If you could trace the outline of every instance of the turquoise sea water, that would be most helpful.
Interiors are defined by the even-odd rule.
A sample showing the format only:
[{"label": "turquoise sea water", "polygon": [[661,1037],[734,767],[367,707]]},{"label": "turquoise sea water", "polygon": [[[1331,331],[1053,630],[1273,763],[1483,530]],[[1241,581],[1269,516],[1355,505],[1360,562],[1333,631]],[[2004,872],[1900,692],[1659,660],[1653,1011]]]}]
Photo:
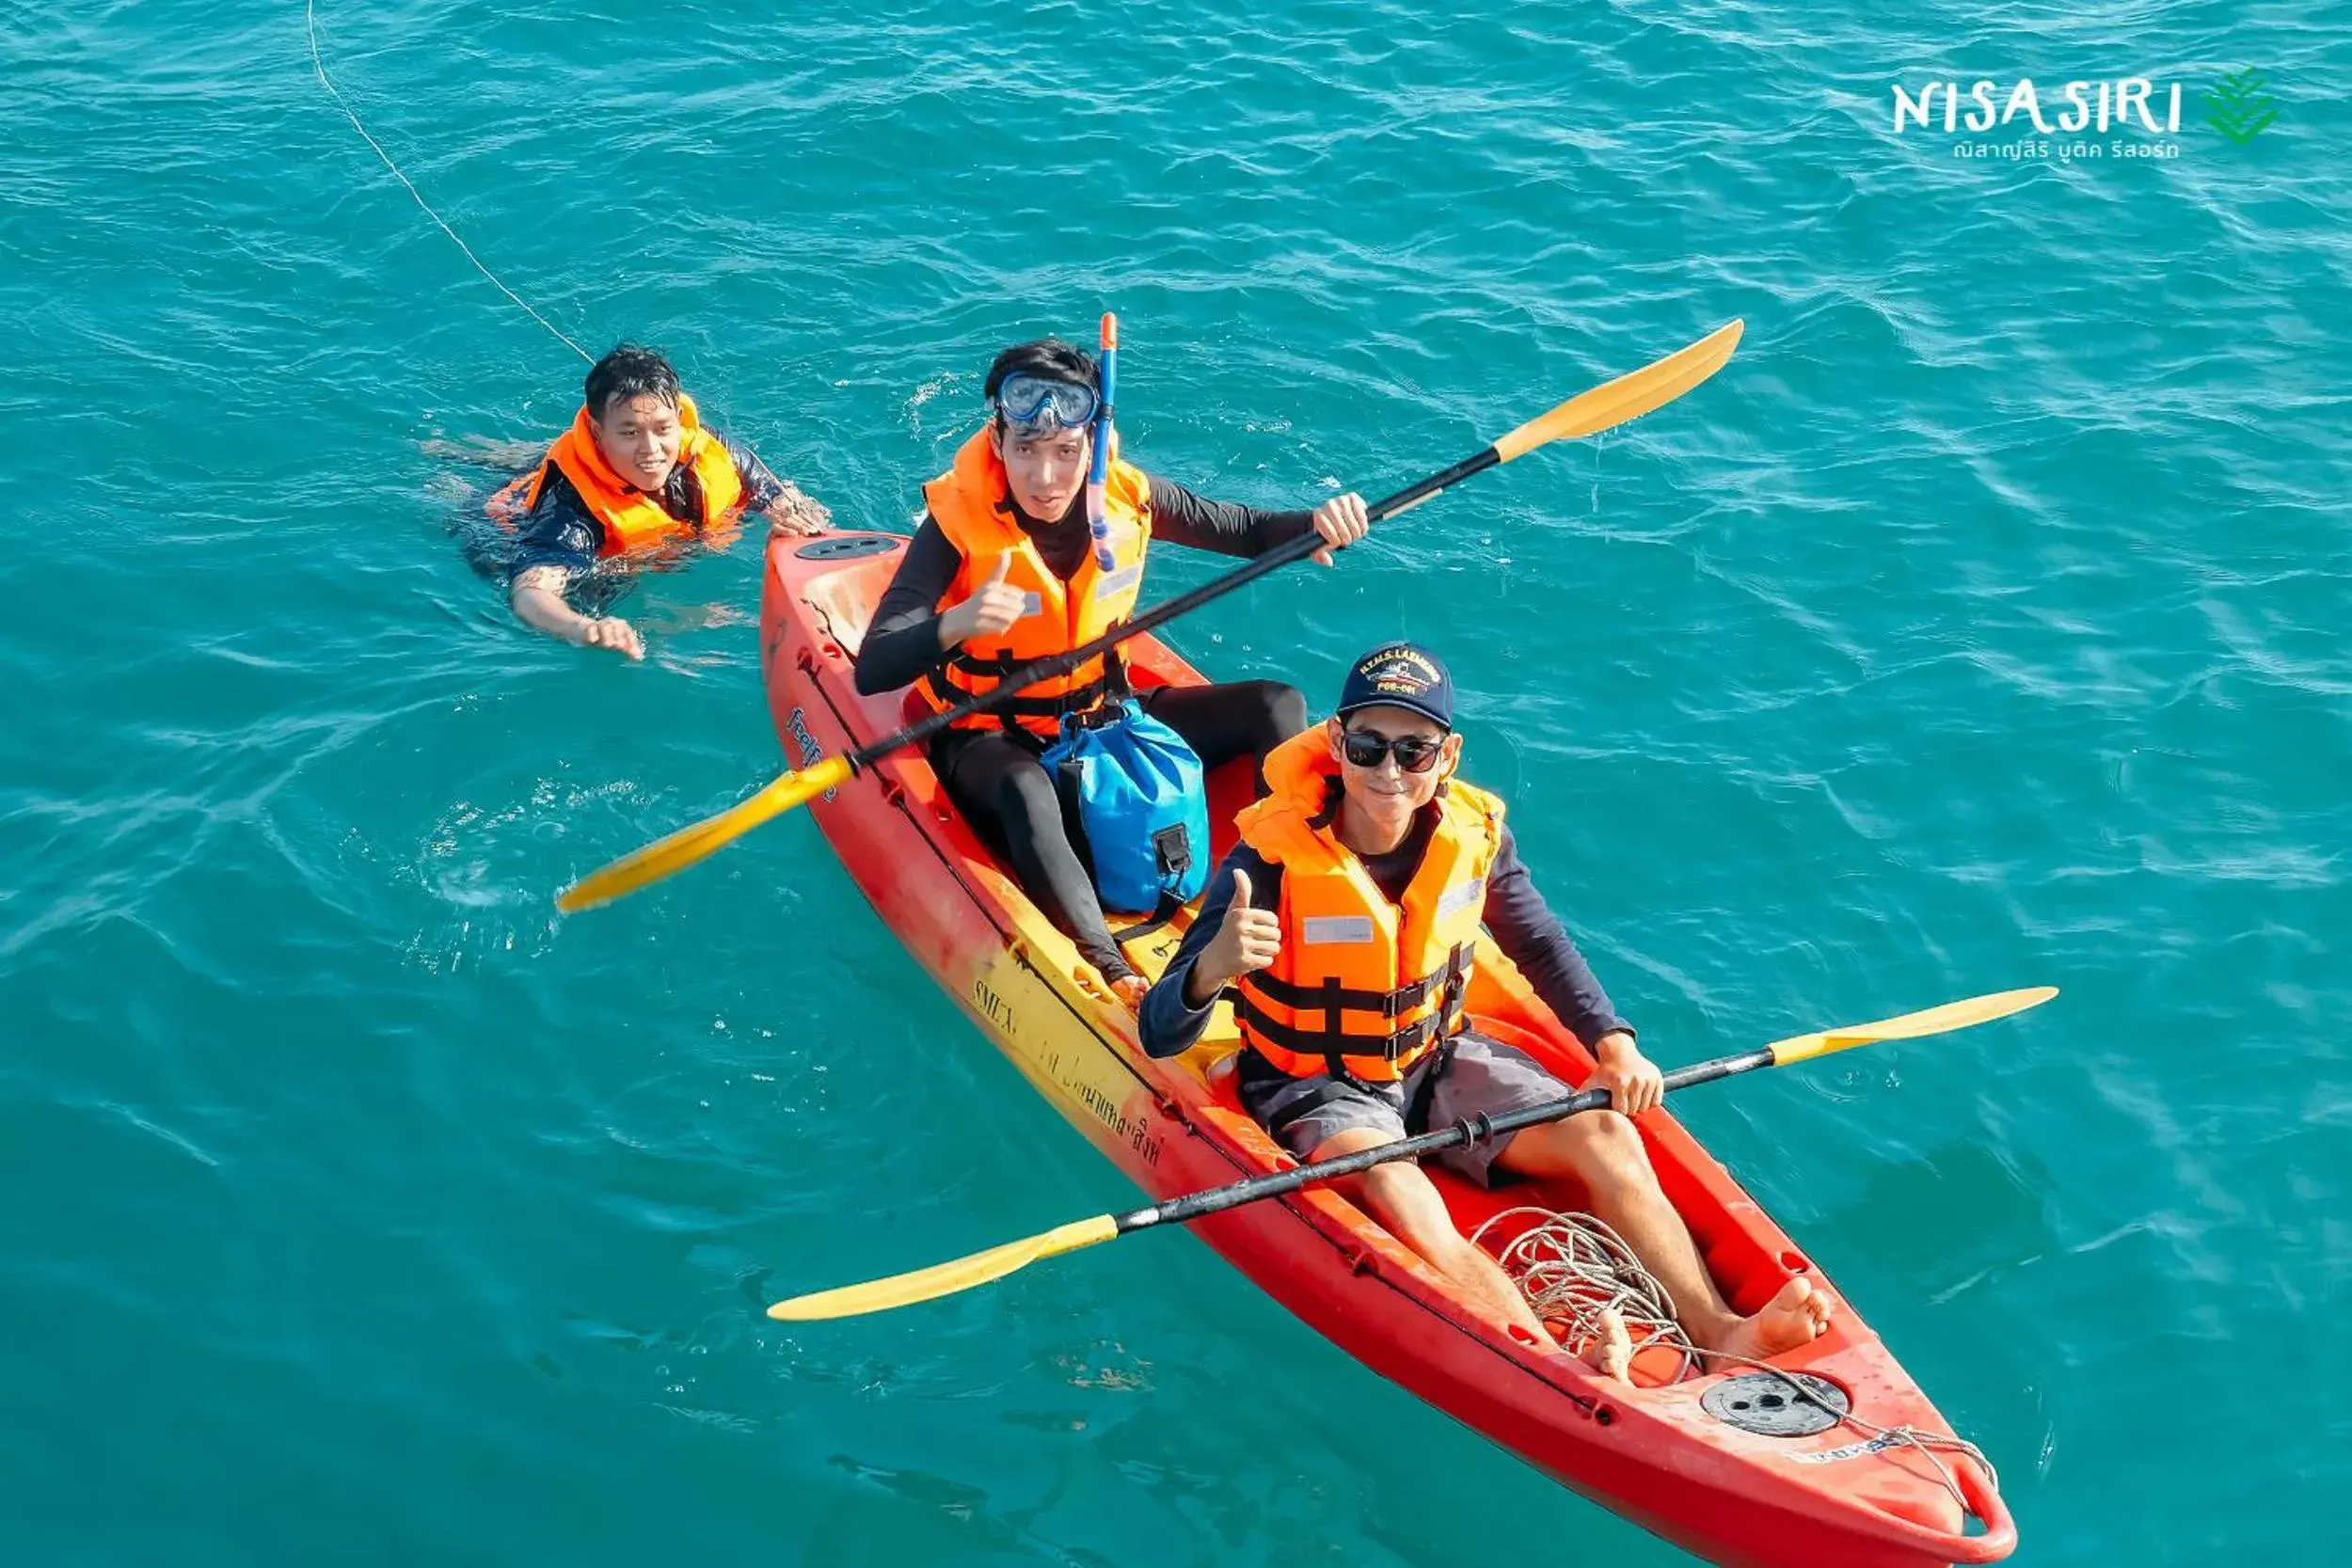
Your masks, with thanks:
[{"label": "turquoise sea water", "polygon": [[[847,519],[897,528],[977,412],[979,372],[1002,341],[1122,314],[1122,428],[1142,463],[1215,496],[1275,505],[1404,483],[1569,394],[1743,316],[1746,342],[1718,380],[1637,427],[1517,464],[1384,530],[1333,573],[1283,575],[1199,614],[1174,640],[1218,675],[1285,673],[1326,694],[1355,650],[1408,630],[1444,652],[1465,691],[1472,775],[1508,794],[1529,859],[1655,1054],[1671,1063],[1982,990],[2056,982],[2060,1002],[2004,1026],[1692,1093],[1680,1114],[1817,1258],[2002,1475],[2032,1563],[2322,1561],[2345,1486],[2352,931],[2352,548],[2347,548],[2351,32],[2336,7],[1537,5],[1471,15],[1374,3],[707,8],[329,0],[317,17],[326,65],[378,138],[489,264],[571,337],[665,345],[705,405]],[[525,635],[449,533],[495,474],[448,451],[552,434],[577,404],[579,361],[478,276],[385,171],[312,76],[301,7],[14,0],[0,17],[0,309],[16,350],[0,389],[14,546],[0,561],[0,1520],[11,1563],[1413,1563],[1685,1560],[1355,1367],[1183,1236],[1137,1239],[922,1311],[787,1333],[757,1315],[775,1293],[945,1257],[1133,1197],[934,991],[799,817],[612,911],[559,922],[548,895],[584,868],[734,800],[781,765],[758,688],[751,549],[645,581],[623,608],[649,635],[642,667]],[[1953,145],[2019,138],[1890,128],[1894,82],[2137,75],[2190,87],[2176,158],[1973,159]],[[2200,124],[2203,87],[2249,65],[2268,75],[2280,119],[2243,147]],[[1171,550],[1153,570],[1162,595],[1216,569]]]}]

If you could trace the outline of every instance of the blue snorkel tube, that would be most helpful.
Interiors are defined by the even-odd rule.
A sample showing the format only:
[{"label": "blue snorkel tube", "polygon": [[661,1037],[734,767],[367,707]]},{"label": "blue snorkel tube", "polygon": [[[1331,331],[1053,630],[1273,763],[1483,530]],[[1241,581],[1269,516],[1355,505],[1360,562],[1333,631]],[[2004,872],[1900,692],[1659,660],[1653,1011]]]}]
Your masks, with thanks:
[{"label": "blue snorkel tube", "polygon": [[1115,314],[1105,311],[1101,320],[1098,404],[1093,428],[1091,463],[1087,490],[1088,519],[1098,569],[1106,574],[1115,569],[1116,558],[1110,542],[1105,496],[1109,454],[1113,427],[1113,402],[1116,377],[1117,326]]}]

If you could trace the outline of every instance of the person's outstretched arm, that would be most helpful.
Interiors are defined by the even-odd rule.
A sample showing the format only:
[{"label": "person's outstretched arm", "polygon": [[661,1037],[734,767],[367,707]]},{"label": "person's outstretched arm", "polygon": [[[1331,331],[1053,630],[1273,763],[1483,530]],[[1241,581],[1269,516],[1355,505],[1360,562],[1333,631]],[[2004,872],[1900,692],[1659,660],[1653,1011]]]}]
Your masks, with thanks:
[{"label": "person's outstretched arm", "polygon": [[790,482],[778,479],[751,448],[721,433],[719,439],[734,463],[743,492],[743,510],[763,515],[771,520],[771,533],[803,537],[823,531],[831,524],[831,512]]},{"label": "person's outstretched arm", "polygon": [[1352,493],[1331,498],[1314,510],[1267,512],[1239,504],[1209,500],[1172,481],[1154,476],[1149,480],[1152,538],[1239,558],[1254,558],[1307,532],[1320,533],[1327,546],[1313,557],[1321,563],[1330,565],[1330,547],[1351,543],[1368,531],[1369,523],[1361,498]]},{"label": "person's outstretched arm", "polygon": [[568,604],[566,592],[577,576],[593,569],[603,542],[603,531],[560,471],[549,471],[534,506],[520,525],[517,556],[510,577],[510,605],[518,619],[534,629],[578,645],[610,648],[634,660],[644,657],[643,639],[628,622],[619,618],[584,615]]},{"label": "person's outstretched arm", "polygon": [[1496,860],[1489,872],[1483,918],[1498,947],[1521,970],[1537,994],[1594,1054],[1598,1065],[1594,1084],[1611,1089],[1614,1108],[1635,1115],[1655,1105],[1663,1093],[1661,1071],[1639,1050],[1634,1031],[1618,1013],[1596,974],[1561,922],[1541,897],[1507,828]]}]

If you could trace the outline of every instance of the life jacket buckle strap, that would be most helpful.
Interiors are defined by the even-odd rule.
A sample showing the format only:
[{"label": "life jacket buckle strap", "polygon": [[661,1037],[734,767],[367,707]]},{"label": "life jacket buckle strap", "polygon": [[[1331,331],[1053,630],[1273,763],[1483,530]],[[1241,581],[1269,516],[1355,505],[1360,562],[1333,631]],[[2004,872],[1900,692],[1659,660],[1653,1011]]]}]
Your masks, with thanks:
[{"label": "life jacket buckle strap", "polygon": [[1344,990],[1337,977],[1327,977],[1318,989],[1324,1019],[1325,1059],[1327,1069],[1333,1077],[1344,1081],[1355,1082],[1354,1076],[1345,1066],[1347,1037],[1343,1028]]}]

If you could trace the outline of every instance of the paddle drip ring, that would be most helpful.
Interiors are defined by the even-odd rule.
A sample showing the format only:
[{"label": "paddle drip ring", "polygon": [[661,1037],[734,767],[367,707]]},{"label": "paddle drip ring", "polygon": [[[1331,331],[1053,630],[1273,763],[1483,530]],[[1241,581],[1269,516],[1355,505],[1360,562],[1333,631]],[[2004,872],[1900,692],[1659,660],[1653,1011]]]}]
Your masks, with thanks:
[{"label": "paddle drip ring", "polygon": [[1602,1312],[1615,1310],[1637,1354],[1652,1347],[1663,1347],[1677,1357],[1671,1376],[1643,1377],[1643,1382],[1676,1383],[1700,1370],[1699,1353],[1681,1327],[1670,1295],[1612,1227],[1590,1214],[1558,1212],[1536,1207],[1519,1207],[1499,1212],[1477,1228],[1470,1240],[1483,1246],[1489,1233],[1515,1221],[1526,1224],[1495,1256],[1537,1316],[1571,1352],[1585,1353],[1603,1338]]}]

